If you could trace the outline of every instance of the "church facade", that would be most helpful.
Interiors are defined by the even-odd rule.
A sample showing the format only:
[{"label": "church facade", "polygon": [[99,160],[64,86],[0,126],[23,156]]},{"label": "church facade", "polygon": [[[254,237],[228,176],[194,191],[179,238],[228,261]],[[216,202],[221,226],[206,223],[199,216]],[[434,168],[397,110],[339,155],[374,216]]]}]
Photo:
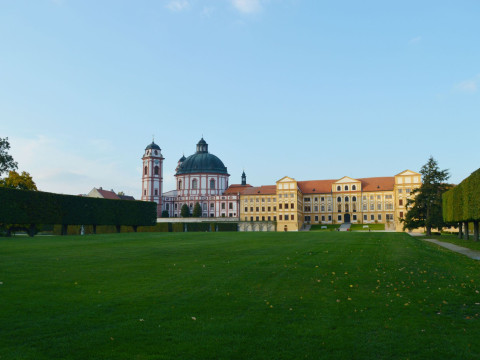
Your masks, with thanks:
[{"label": "church facade", "polygon": [[[230,175],[222,161],[208,151],[208,145],[203,138],[197,144],[195,153],[187,157],[183,156],[179,159],[176,169],[176,189],[163,193],[163,158],[160,147],[153,142],[147,146],[143,157],[142,200],[156,202],[158,216],[165,212],[172,218],[181,217],[181,208],[185,203],[189,208],[191,214],[196,203],[200,204],[203,218],[234,218],[244,223],[276,222],[276,231],[298,231],[310,224],[337,224],[346,223],[361,224],[384,223],[387,229],[402,231],[401,219],[406,215],[406,203],[412,191],[421,185],[421,174],[410,170],[406,170],[394,176],[363,178],[356,179],[346,176],[341,179],[298,181],[291,177],[285,176],[273,185],[254,187],[246,183],[246,176],[243,172],[241,184],[229,184]],[[252,225],[243,228],[256,228]]]}]

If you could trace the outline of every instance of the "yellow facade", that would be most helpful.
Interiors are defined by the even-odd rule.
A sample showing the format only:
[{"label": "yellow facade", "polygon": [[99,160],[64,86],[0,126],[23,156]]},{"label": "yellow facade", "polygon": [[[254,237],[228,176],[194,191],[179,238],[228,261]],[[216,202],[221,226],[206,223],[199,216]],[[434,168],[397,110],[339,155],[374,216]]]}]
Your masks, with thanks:
[{"label": "yellow facade", "polygon": [[275,186],[255,188],[247,191],[240,196],[241,209],[240,214],[240,221],[277,221],[277,231],[297,231],[309,224],[337,224],[346,223],[361,224],[384,223],[387,230],[402,231],[401,217],[405,216],[406,210],[405,204],[413,190],[421,185],[421,175],[415,172],[407,170],[392,177],[356,179],[348,177],[344,177],[338,180],[299,181],[287,176],[277,181]]}]

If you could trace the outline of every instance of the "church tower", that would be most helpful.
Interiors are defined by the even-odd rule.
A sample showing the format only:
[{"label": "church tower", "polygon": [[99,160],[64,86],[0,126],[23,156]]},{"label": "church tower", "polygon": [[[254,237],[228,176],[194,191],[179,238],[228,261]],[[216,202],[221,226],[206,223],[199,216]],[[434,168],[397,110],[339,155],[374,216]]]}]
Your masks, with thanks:
[{"label": "church tower", "polygon": [[162,198],[163,172],[163,158],[160,147],[152,141],[152,143],[147,146],[143,157],[142,158],[143,163],[142,172],[142,194],[141,201],[152,201],[157,203],[157,217],[161,217],[162,207]]},{"label": "church tower", "polygon": [[242,181],[241,179],[241,185],[244,186],[247,184],[246,181],[246,175],[244,171],[243,172],[241,177]]}]

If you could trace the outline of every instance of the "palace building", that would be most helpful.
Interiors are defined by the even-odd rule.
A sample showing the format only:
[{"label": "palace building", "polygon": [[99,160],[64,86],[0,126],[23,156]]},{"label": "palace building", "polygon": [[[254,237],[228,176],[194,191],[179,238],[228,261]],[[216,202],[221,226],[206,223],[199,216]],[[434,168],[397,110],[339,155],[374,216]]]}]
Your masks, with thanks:
[{"label": "palace building", "polygon": [[254,187],[246,183],[246,175],[243,171],[241,184],[229,185],[229,175],[226,167],[219,158],[208,151],[208,145],[203,138],[197,144],[195,153],[187,157],[183,156],[179,159],[176,170],[176,189],[162,193],[163,158],[160,147],[153,142],[147,146],[143,157],[142,200],[156,202],[158,217],[165,211],[171,218],[180,217],[182,205],[186,204],[192,212],[196,202],[200,204],[203,218],[234,218],[244,225],[241,229],[256,229],[254,223],[275,222],[277,231],[297,231],[309,224],[336,224],[347,223],[360,224],[385,223],[386,229],[402,231],[401,219],[406,213],[406,202],[413,190],[421,185],[421,174],[408,170],[389,177],[353,178],[346,176],[340,179],[299,181],[287,176],[280,179],[273,185]]}]

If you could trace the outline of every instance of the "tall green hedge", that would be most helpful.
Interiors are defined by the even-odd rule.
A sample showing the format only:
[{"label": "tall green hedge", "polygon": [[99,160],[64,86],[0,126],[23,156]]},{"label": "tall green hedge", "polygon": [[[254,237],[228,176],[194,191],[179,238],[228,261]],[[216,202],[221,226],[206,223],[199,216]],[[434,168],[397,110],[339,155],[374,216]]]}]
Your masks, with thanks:
[{"label": "tall green hedge", "polygon": [[35,191],[27,191],[0,187],[0,223],[9,224],[49,224],[80,225],[153,226],[156,222],[156,204],[152,202],[121,200],[114,200],[65,195]]},{"label": "tall green hedge", "polygon": [[448,222],[476,221],[480,220],[480,169],[478,169],[465,179],[457,186],[443,194],[443,216],[445,221]]}]

